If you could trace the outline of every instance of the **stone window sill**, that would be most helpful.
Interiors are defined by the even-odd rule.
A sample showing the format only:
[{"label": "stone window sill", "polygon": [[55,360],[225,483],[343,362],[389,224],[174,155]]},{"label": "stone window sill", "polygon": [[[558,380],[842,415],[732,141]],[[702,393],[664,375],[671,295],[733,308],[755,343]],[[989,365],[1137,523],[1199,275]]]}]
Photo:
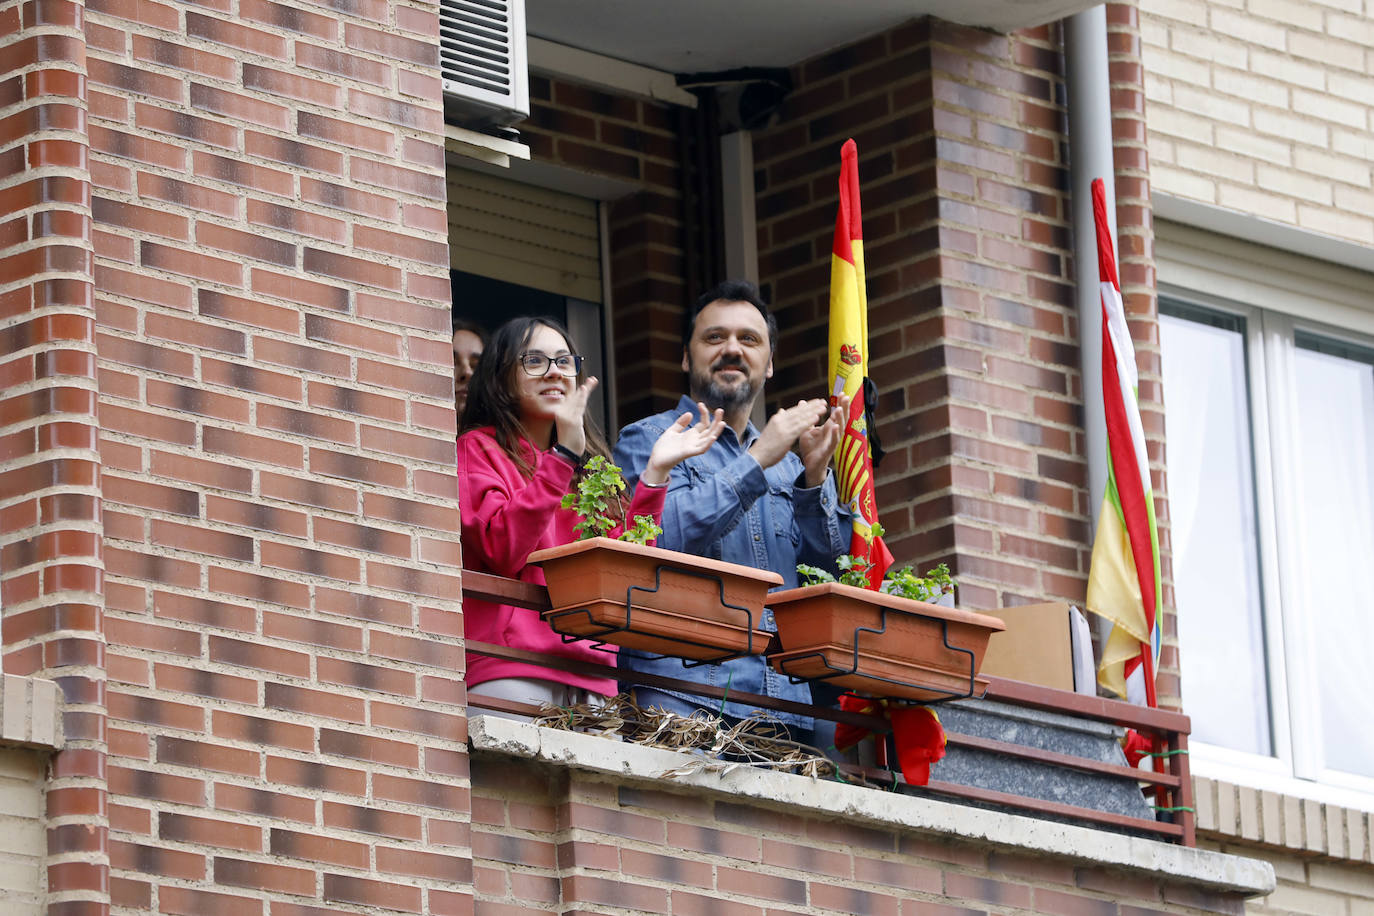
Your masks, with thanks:
[{"label": "stone window sill", "polygon": [[53,750],[60,750],[63,745],[61,713],[61,695],[54,682],[37,678],[7,674],[0,677],[0,745]]}]

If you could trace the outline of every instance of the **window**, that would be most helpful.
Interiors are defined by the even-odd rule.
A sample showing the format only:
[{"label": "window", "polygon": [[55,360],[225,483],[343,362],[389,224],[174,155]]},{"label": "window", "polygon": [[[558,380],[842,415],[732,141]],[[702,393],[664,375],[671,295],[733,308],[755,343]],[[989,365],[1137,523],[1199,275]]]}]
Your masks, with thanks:
[{"label": "window", "polygon": [[1374,741],[1369,728],[1367,668],[1374,645],[1374,601],[1366,579],[1374,556],[1374,351],[1298,331],[1294,336],[1296,488],[1295,525],[1301,550],[1297,560],[1299,602],[1295,609],[1304,621],[1321,729],[1320,761],[1331,770],[1374,777]]},{"label": "window", "polygon": [[1165,357],[1167,463],[1176,595],[1181,605],[1186,595],[1188,613],[1179,609],[1178,638],[1183,650],[1183,689],[1196,740],[1266,756],[1273,754],[1271,707],[1254,699],[1270,697],[1263,618],[1263,594],[1259,575],[1253,456],[1250,432],[1245,318],[1174,306],[1161,314],[1161,339]]},{"label": "window", "polygon": [[1187,294],[1161,298],[1161,343],[1165,392],[1167,464],[1183,698],[1202,757],[1255,771],[1374,793],[1374,731],[1368,726],[1366,673],[1374,647],[1374,591],[1366,576],[1374,555],[1374,338],[1288,314]]},{"label": "window", "polygon": [[552,317],[566,326],[586,361],[585,372],[602,382],[589,407],[599,427],[614,433],[614,366],[608,346],[608,317],[603,306],[608,292],[604,279],[607,252],[601,205],[595,199],[450,164],[447,174],[451,278],[455,316],[474,322],[490,332],[517,315]]}]

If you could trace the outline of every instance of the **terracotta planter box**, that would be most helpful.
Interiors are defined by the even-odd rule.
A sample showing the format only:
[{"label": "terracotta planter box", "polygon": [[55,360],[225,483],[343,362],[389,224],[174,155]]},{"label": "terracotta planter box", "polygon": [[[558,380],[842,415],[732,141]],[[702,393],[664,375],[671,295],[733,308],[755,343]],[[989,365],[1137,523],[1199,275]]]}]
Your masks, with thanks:
[{"label": "terracotta planter box", "polygon": [[774,573],[654,547],[646,547],[605,538],[593,538],[531,553],[529,560],[543,567],[552,609],[542,615],[558,634],[598,640],[637,650],[699,661],[714,661],[745,654],[763,654],[773,635],[760,626],[768,588],[781,584],[781,577]]},{"label": "terracotta planter box", "polygon": [[920,602],[833,582],[772,593],[767,602],[774,612],[782,651],[769,656],[770,664],[781,673],[798,678],[824,680],[834,685],[876,696],[927,701],[982,694],[987,681],[976,677],[990,636],[1006,627],[999,618]]}]

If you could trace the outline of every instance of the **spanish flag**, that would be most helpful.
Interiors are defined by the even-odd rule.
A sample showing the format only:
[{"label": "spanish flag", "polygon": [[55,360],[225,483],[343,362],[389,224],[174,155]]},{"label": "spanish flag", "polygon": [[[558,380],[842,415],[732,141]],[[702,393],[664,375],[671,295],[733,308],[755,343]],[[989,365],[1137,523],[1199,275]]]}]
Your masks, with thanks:
[{"label": "spanish flag", "polygon": [[1138,373],[1119,285],[1113,241],[1108,227],[1103,180],[1092,181],[1093,206],[1097,240],[1102,318],[1102,378],[1108,445],[1108,479],[1093,546],[1086,599],[1088,609],[1113,622],[1099,665],[1098,683],[1133,702],[1156,706],[1155,676],[1160,650],[1160,631],[1157,611],[1161,576],[1159,548],[1151,480],[1138,401]]},{"label": "spanish flag", "polygon": [[868,560],[868,587],[877,589],[894,559],[879,537],[875,537],[871,527],[878,522],[874,488],[874,475],[866,420],[863,382],[867,374],[867,312],[856,144],[851,138],[842,146],[838,212],[832,254],[829,336],[829,362],[832,385],[831,404],[837,403],[842,393],[851,397],[848,417],[834,458],[840,497],[853,511],[852,555]]}]

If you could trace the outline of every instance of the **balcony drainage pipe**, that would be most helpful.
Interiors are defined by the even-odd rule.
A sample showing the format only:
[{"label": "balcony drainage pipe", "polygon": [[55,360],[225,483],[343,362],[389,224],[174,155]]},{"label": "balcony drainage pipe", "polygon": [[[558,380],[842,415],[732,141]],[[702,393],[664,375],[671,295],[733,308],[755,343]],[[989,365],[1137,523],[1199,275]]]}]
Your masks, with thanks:
[{"label": "balcony drainage pipe", "polygon": [[1090,518],[1095,532],[1107,478],[1107,439],[1102,385],[1101,306],[1091,187],[1093,179],[1103,177],[1106,194],[1106,208],[1112,239],[1117,238],[1115,201],[1112,120],[1109,84],[1105,6],[1100,5],[1064,19],[1064,35],[1069,131],[1072,220],[1085,436]]}]

